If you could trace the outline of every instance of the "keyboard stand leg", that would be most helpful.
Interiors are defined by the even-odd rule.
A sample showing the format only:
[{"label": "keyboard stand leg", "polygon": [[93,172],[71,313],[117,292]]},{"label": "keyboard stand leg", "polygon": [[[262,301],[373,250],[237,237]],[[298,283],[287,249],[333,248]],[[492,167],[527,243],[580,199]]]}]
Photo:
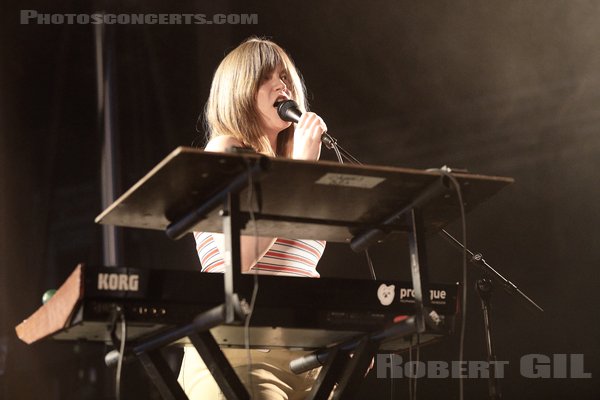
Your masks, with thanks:
[{"label": "keyboard stand leg", "polygon": [[[164,399],[169,400],[184,400],[188,399],[173,373],[161,354],[160,349],[184,337],[188,336],[213,374],[219,386],[229,399],[238,400],[248,400],[249,396],[242,384],[218,346],[209,330],[214,327],[223,324],[225,316],[225,305],[220,305],[200,314],[189,324],[148,338],[133,348],[133,352],[141,362],[150,378],[155,384]],[[234,313],[238,316],[240,312],[237,302],[237,296],[233,296]]]},{"label": "keyboard stand leg", "polygon": [[353,352],[353,357],[349,358],[345,368],[340,377],[337,388],[334,393],[333,400],[350,399],[356,395],[372,360],[379,347],[379,343],[371,341],[365,336]]},{"label": "keyboard stand leg", "polygon": [[145,369],[150,379],[157,387],[163,399],[168,400],[188,400],[187,396],[178,382],[173,371],[172,371],[160,352],[160,349],[156,349],[136,355]]},{"label": "keyboard stand leg", "polygon": [[190,340],[209,369],[222,392],[228,400],[243,400],[250,399],[248,392],[233,369],[210,332],[209,331],[192,334],[188,336]]},{"label": "keyboard stand leg", "polygon": [[321,371],[306,400],[328,400],[334,387],[333,400],[351,399],[355,396],[371,362],[380,345],[379,341],[371,341],[368,337],[364,337],[352,351],[353,356],[351,358],[348,351],[341,350],[339,346],[332,349],[327,362]]},{"label": "keyboard stand leg", "polygon": [[348,353],[339,349],[339,346],[333,349],[328,361],[322,368],[306,400],[327,400],[329,397],[348,358]]}]

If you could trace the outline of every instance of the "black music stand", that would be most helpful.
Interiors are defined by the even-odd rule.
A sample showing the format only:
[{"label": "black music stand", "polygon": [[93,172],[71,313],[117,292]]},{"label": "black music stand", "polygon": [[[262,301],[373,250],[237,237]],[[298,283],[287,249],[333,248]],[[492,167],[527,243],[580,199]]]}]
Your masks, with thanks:
[{"label": "black music stand", "polygon": [[[327,398],[337,379],[336,399],[354,391],[382,339],[391,335],[403,335],[425,331],[428,305],[428,281],[424,235],[438,231],[460,215],[457,201],[445,177],[435,172],[407,169],[268,158],[261,155],[210,153],[195,149],[181,147],[175,150],[101,214],[96,218],[96,222],[121,226],[165,230],[170,239],[178,239],[193,230],[224,233],[226,240],[225,277],[224,281],[225,303],[196,317],[189,325],[151,338],[132,348],[166,399],[186,399],[185,395],[159,353],[160,348],[188,335],[206,363],[218,366],[213,375],[228,399],[245,399],[249,396],[208,330],[222,324],[241,324],[246,314],[247,299],[237,297],[241,278],[240,263],[240,234],[253,235],[256,230],[261,236],[321,239],[336,242],[352,242],[354,248],[360,250],[387,236],[408,235],[416,314],[403,325],[388,332],[378,332],[334,347],[310,395],[311,399]],[[468,174],[452,174],[461,185],[465,207],[468,211],[514,181],[510,178],[492,177]],[[250,199],[249,190],[253,191],[253,202],[243,200]],[[350,349],[355,357],[347,358]]]}]

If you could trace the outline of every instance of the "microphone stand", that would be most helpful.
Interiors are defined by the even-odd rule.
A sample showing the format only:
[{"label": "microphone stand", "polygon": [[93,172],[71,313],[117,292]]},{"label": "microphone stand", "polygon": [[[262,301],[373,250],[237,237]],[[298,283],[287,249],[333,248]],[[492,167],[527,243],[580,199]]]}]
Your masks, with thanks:
[{"label": "microphone stand", "polygon": [[[502,398],[501,394],[496,376],[496,357],[493,345],[491,325],[491,297],[493,289],[493,285],[491,279],[482,278],[476,281],[475,288],[480,298],[483,317],[487,357],[489,365],[488,391],[490,400],[496,400]],[[490,266],[483,258],[481,253],[474,254],[450,234],[446,230],[442,229],[440,235],[450,242],[452,245],[460,251],[466,251],[470,257],[468,261],[477,266],[484,274],[500,283],[506,292],[512,296],[520,299],[530,311],[543,312],[543,309],[532,300],[515,285]]]},{"label": "microphone stand", "polygon": [[492,400],[500,399],[501,395],[496,377],[496,356],[493,347],[491,328],[491,320],[490,316],[491,304],[491,298],[493,287],[492,281],[483,278],[476,281],[475,288],[480,297],[483,316],[484,326],[486,345],[487,357],[489,368],[488,386],[489,398]]}]

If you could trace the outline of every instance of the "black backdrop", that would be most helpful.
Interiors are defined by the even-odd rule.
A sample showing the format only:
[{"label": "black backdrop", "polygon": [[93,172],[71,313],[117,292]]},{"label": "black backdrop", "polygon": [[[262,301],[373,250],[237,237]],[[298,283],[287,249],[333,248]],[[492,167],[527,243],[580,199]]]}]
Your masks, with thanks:
[{"label": "black backdrop", "polygon": [[[110,12],[257,13],[258,25],[114,25],[117,129],[120,149],[120,192],[126,189],[176,146],[202,143],[202,135],[195,131],[196,119],[207,98],[212,73],[225,53],[250,35],[271,37],[289,51],[306,79],[312,108],[325,118],[331,133],[365,163],[422,168],[448,165],[480,173],[515,177],[517,182],[468,216],[469,246],[482,252],[490,263],[501,270],[547,310],[541,317],[528,313],[515,300],[499,291],[494,298],[494,320],[498,358],[511,362],[502,385],[507,398],[597,398],[600,393],[600,353],[597,342],[600,331],[596,311],[598,289],[600,192],[596,170],[600,164],[600,27],[598,2],[512,0],[501,2],[475,1],[334,1],[315,3],[227,2],[200,4],[189,0],[166,6],[154,1],[128,1],[82,6],[68,0],[55,3],[50,10],[42,1],[5,2],[1,15],[0,130],[0,397],[8,399],[111,399],[111,372],[102,367],[100,346],[46,342],[27,347],[15,338],[13,327],[38,306],[42,292],[61,283],[77,262],[101,263],[101,231],[92,221],[100,209],[100,135],[97,124],[93,26],[19,24],[20,9],[62,13],[104,10]],[[124,231],[125,264],[153,268],[197,268],[191,238],[173,243],[160,232]],[[529,379],[519,375],[519,357],[529,354],[585,354],[585,369],[593,379]],[[369,277],[364,260],[342,245],[330,244],[319,268],[324,276]],[[460,279],[460,255],[437,237],[429,241],[432,280],[453,281]],[[387,242],[371,251],[379,277],[400,278],[408,276],[405,248]],[[467,318],[466,359],[485,359],[481,316],[472,290]],[[125,398],[156,398],[156,394],[137,365],[126,368]],[[420,380],[418,392],[421,398],[458,397],[456,380]],[[422,350],[424,360],[457,360],[457,336]],[[369,375],[359,397],[390,398],[391,382]],[[466,382],[467,398],[484,398],[487,383],[480,379]],[[409,396],[405,380],[393,381],[397,398]],[[471,268],[468,288],[479,275]],[[458,234],[457,224],[448,228]]]}]

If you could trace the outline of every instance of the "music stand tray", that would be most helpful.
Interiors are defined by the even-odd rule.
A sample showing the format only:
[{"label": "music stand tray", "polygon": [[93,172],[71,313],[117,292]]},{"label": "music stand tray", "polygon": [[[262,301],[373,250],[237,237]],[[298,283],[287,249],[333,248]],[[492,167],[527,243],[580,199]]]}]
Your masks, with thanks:
[{"label": "music stand tray", "polygon": [[[348,165],[325,161],[314,162],[288,159],[268,158],[267,165],[260,177],[261,210],[255,213],[258,235],[273,237],[282,235],[293,238],[325,240],[332,242],[348,242],[356,233],[374,226],[397,209],[399,205],[405,205],[425,187],[439,178],[439,173],[413,169],[378,166]],[[212,153],[192,148],[178,147],[95,219],[97,223],[144,229],[164,230],[187,213],[203,204],[227,185],[229,181],[247,169],[247,162],[258,162],[264,156]],[[461,185],[466,211],[470,211],[506,186],[514,182],[512,178],[455,173],[453,175]],[[450,192],[441,198],[433,199],[424,211],[424,221],[427,234],[436,232],[460,216],[455,194]],[[219,207],[214,207],[192,230],[223,233]],[[248,212],[247,195],[248,188],[240,191],[240,208],[242,212]],[[242,230],[242,234],[255,235],[254,223],[250,220]],[[388,229],[403,228],[399,224]]]}]

